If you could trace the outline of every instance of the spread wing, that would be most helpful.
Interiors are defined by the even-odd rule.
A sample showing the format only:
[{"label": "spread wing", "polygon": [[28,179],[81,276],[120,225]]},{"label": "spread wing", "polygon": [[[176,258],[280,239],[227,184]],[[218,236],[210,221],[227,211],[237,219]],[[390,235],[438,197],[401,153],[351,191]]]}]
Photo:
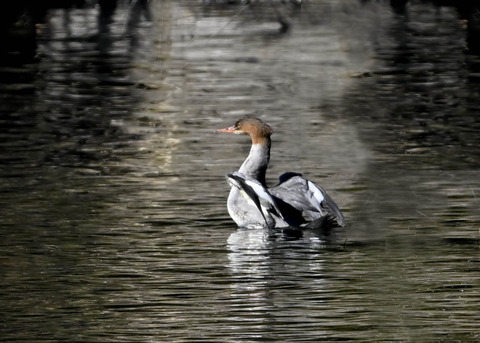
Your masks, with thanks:
[{"label": "spread wing", "polygon": [[239,172],[233,172],[228,174],[227,175],[227,179],[231,185],[239,189],[242,195],[253,202],[260,212],[268,228],[274,228],[277,220],[283,220],[282,213],[274,199],[266,188],[258,181],[248,177]]},{"label": "spread wing", "polygon": [[280,176],[280,183],[269,190],[272,195],[293,206],[296,210],[301,211],[308,221],[315,221],[321,218],[328,216],[335,220],[339,226],[345,226],[346,223],[343,215],[337,205],[324,189],[316,185],[312,182],[302,177],[302,174],[292,173],[286,173]]}]

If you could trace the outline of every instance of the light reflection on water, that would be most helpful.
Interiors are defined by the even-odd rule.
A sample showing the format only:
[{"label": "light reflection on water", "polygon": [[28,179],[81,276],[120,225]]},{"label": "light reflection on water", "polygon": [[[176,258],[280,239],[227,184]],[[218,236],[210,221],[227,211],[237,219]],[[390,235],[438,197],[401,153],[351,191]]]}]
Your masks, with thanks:
[{"label": "light reflection on water", "polygon": [[[17,82],[2,83],[1,132],[1,204],[0,302],[4,313],[0,341],[296,341],[341,340],[376,341],[475,341],[479,333],[478,178],[478,83],[469,74],[475,65],[475,56],[464,56],[464,33],[452,7],[436,10],[429,4],[412,3],[408,16],[393,13],[387,3],[353,1],[312,3],[290,13],[293,26],[289,34],[278,34],[278,24],[265,7],[220,6],[166,1],[152,2],[153,22],[142,16],[136,26],[128,25],[125,8],[119,8],[111,22],[98,22],[95,9],[52,12],[47,27],[39,36],[39,62],[22,68],[2,68],[2,73]],[[328,236],[308,231],[296,240],[276,232],[236,229],[225,208],[228,188],[223,175],[239,166],[249,149],[248,138],[214,135],[213,129],[231,124],[241,115],[256,112],[275,127],[269,182],[292,166],[328,189],[346,213],[349,226]]]}]

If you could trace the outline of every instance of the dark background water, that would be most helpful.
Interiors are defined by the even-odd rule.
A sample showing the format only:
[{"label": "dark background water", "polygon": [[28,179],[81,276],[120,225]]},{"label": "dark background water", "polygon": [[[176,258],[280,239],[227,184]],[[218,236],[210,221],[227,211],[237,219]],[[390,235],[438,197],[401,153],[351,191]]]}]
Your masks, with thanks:
[{"label": "dark background water", "polygon": [[[278,2],[237,3],[157,0],[149,3],[148,10],[121,2],[113,13],[100,12],[98,7],[48,10],[43,24],[37,24],[34,49],[19,54],[18,46],[9,45],[1,69],[0,130],[0,306],[2,310],[0,342],[138,342],[211,341],[232,342],[277,341],[480,341],[479,235],[480,153],[480,63],[472,33],[476,11],[413,0],[404,6],[385,1],[307,1],[299,7]],[[274,126],[272,159],[267,178],[271,184],[283,171],[299,171],[326,188],[341,206],[349,225],[327,237],[310,231],[291,241],[276,232],[237,229],[225,210],[228,188],[223,175],[239,167],[249,150],[247,137],[214,135],[213,129],[230,125],[239,117],[253,112]],[[290,23],[287,32],[281,32],[281,23]]]}]

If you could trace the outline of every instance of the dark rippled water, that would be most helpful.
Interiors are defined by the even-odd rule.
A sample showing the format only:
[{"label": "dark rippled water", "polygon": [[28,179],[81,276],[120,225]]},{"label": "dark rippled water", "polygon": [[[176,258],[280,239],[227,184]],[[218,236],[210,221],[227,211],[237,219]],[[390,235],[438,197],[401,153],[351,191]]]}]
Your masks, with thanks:
[{"label": "dark rippled water", "polygon": [[[466,27],[454,7],[435,7],[427,2],[411,1],[405,11],[393,10],[387,1],[348,1],[309,1],[299,8],[282,6],[274,2],[232,5],[197,1],[151,1],[150,12],[137,16],[121,4],[111,19],[98,20],[98,8],[49,11],[46,24],[38,27],[37,58],[28,63],[8,63],[1,66],[0,139],[0,305],[2,309],[1,342],[255,342],[358,341],[467,342],[480,340],[479,226],[480,108],[479,57],[467,52]],[[328,189],[345,213],[349,226],[326,235],[308,231],[296,240],[274,231],[237,229],[226,211],[227,186],[223,175],[239,166],[250,148],[247,137],[215,135],[212,130],[232,124],[241,115],[255,113],[274,126],[272,161],[268,177],[271,184],[282,171],[298,170]],[[291,21],[289,32],[279,33],[278,14]]]}]

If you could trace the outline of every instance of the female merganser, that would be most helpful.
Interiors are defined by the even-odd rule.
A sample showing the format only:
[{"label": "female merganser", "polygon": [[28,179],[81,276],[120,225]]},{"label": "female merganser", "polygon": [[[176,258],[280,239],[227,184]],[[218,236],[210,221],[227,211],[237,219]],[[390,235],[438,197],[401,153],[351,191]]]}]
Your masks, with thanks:
[{"label": "female merganser", "polygon": [[229,214],[239,227],[257,228],[262,227],[275,228],[294,227],[321,228],[322,226],[335,224],[343,227],[346,223],[343,215],[334,201],[321,187],[317,186],[297,173],[289,172],[282,174],[279,178],[279,184],[268,189],[266,185],[265,176],[270,157],[271,141],[270,137],[273,132],[270,126],[257,118],[248,116],[239,120],[233,126],[215,131],[221,132],[250,135],[252,142],[250,153],[238,171],[227,174],[227,179],[231,186],[227,204]]}]

